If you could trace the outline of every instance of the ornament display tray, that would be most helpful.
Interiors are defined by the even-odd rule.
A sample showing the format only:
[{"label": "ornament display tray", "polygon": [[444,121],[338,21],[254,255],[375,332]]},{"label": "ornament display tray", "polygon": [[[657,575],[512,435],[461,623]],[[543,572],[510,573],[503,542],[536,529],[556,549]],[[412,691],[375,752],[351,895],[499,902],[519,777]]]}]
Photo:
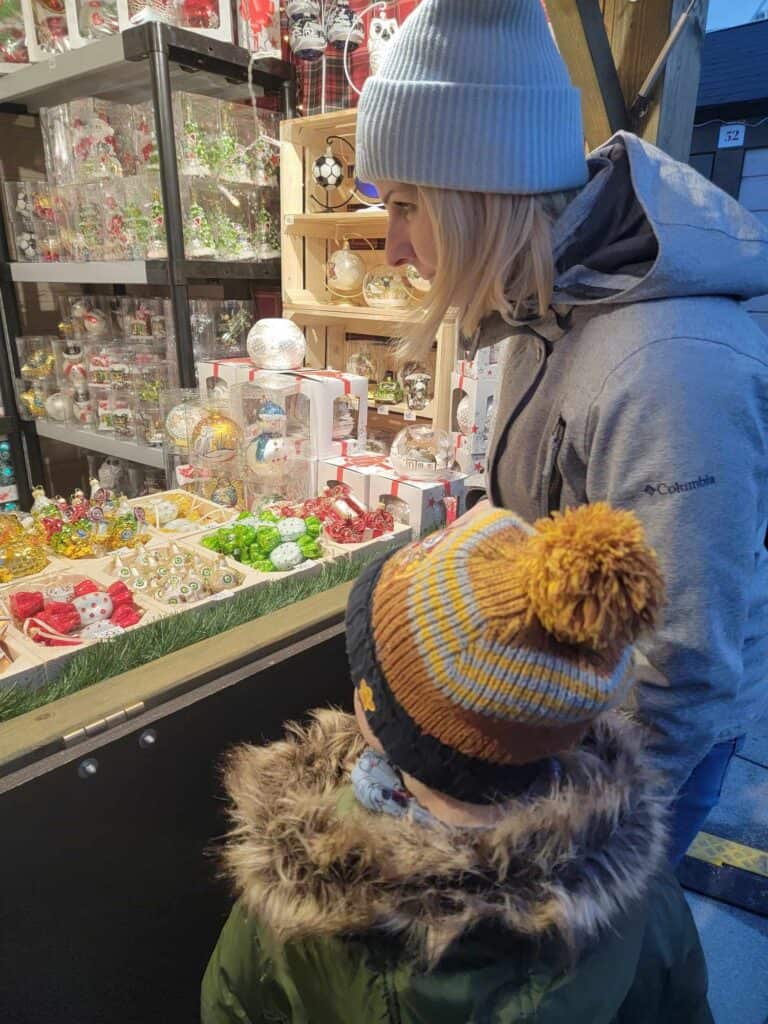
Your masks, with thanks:
[{"label": "ornament display tray", "polygon": [[[223,556],[227,568],[236,571],[243,577],[242,582],[220,593],[208,595],[195,602],[175,604],[169,604],[149,594],[146,599],[154,606],[161,609],[166,616],[177,614],[190,610],[203,608],[211,604],[225,600],[234,594],[264,584],[263,575],[227,556]],[[163,534],[162,538],[154,538],[152,542],[145,546],[150,552],[157,552],[174,544],[183,553],[196,555],[212,567],[221,557],[197,544],[193,540],[183,543],[179,540]],[[111,584],[120,579],[111,565],[115,556],[111,555],[102,560],[101,572]],[[131,585],[130,580],[126,580],[127,586]]]},{"label": "ornament display tray", "polygon": [[[272,580],[303,574],[319,573],[323,567],[339,557],[339,553],[328,544],[322,537],[318,538],[324,553],[323,558],[303,562],[293,568],[286,570],[276,570],[272,572],[264,572],[230,558],[234,564],[248,570],[249,575],[256,578],[259,584],[267,583]],[[209,530],[201,534],[198,534],[189,541],[186,546],[194,545],[195,550],[210,551],[202,544],[202,540],[217,531]]]},{"label": "ornament display tray", "polygon": [[31,642],[13,625],[11,621],[3,639],[5,648],[13,660],[11,664],[5,672],[0,673],[0,692],[12,688],[21,687],[36,689],[45,684],[47,680],[44,662],[38,655],[37,645]]},{"label": "ornament display tray", "polygon": [[[202,532],[209,532],[213,526],[219,527],[228,523],[238,514],[238,509],[228,508],[180,488],[174,490],[129,500],[129,505],[134,508],[139,507],[145,510],[146,518],[153,540],[160,536],[166,541],[180,541]],[[150,502],[156,499],[171,499],[175,497],[191,497],[195,502],[195,507],[202,512],[201,518],[193,522],[193,528],[186,531],[175,531],[156,525],[151,512]]]},{"label": "ornament display tray", "polygon": [[396,522],[392,531],[383,534],[379,537],[358,543],[343,544],[330,540],[321,533],[320,542],[334,557],[345,556],[351,557],[363,552],[374,553],[396,542],[399,547],[407,544],[412,538],[412,527]]},{"label": "ornament display tray", "polygon": [[[90,646],[105,641],[96,639],[84,639],[80,644],[68,647],[37,644],[24,634],[22,629],[15,624],[10,610],[9,599],[15,592],[45,590],[46,586],[66,584],[75,585],[87,579],[92,580],[105,589],[116,581],[105,572],[106,558],[81,560],[88,563],[87,571],[74,571],[68,566],[62,571],[46,571],[36,576],[5,585],[0,592],[0,608],[2,615],[10,620],[12,627],[22,638],[27,649],[32,649],[43,664],[50,679],[52,667],[57,672],[78,652]],[[139,629],[168,615],[167,609],[150,599],[133,591],[135,604],[143,613],[140,622],[126,628],[126,633]]]}]

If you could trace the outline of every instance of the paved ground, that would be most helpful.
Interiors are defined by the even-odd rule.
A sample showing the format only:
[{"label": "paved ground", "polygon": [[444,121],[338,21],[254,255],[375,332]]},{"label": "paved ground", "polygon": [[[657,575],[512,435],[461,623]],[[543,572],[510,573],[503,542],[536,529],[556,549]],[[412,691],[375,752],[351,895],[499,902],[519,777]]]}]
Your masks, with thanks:
[{"label": "paved ground", "polygon": [[[700,931],[710,970],[710,1000],[716,1024],[768,1024],[768,919],[733,908],[704,897],[689,893],[688,898]],[[751,735],[739,759],[732,763],[720,805],[707,822],[705,831],[768,851],[768,718]]]}]

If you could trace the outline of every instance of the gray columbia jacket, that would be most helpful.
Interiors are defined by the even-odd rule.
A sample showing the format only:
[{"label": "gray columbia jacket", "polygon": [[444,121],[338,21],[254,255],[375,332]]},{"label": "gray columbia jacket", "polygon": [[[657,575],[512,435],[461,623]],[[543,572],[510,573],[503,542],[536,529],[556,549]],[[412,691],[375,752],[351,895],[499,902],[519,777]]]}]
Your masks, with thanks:
[{"label": "gray columbia jacket", "polygon": [[488,465],[488,486],[492,501],[532,520],[559,508],[603,500],[638,513],[659,556],[667,579],[667,604],[661,629],[638,645],[638,702],[642,717],[655,728],[657,763],[677,788],[714,743],[742,735],[768,706],[768,430],[768,339],[738,302],[768,292],[768,230],[735,201],[691,169],[630,134],[620,133],[590,157],[590,181],[553,227],[557,275],[554,313],[542,320],[512,328],[497,317],[483,322],[475,347],[507,339]]}]

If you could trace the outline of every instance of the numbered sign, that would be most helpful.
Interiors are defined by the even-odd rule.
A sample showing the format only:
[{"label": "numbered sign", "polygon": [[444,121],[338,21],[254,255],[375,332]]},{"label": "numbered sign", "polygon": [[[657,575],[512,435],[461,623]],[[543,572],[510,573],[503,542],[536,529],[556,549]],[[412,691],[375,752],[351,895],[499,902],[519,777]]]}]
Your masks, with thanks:
[{"label": "numbered sign", "polygon": [[719,133],[718,148],[739,148],[744,146],[746,125],[742,124],[726,124],[721,127]]}]

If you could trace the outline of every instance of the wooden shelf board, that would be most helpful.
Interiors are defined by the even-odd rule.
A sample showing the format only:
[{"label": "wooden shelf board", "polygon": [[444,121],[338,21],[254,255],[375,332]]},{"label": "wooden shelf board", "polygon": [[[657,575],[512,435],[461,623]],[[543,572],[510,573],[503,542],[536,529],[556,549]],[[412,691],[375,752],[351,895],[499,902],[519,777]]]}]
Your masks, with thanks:
[{"label": "wooden shelf board", "polygon": [[286,120],[281,123],[281,140],[297,145],[306,145],[317,140],[317,135],[328,134],[354,134],[357,120],[357,111],[353,108],[300,118]]},{"label": "wooden shelf board", "polygon": [[364,210],[338,213],[326,213],[284,214],[283,223],[285,235],[332,239],[336,238],[341,242],[344,233],[356,233],[367,238],[385,238],[388,227],[388,216],[385,210]]},{"label": "wooden shelf board", "polygon": [[303,324],[313,324],[346,325],[365,333],[388,335],[395,327],[408,319],[409,311],[386,311],[363,307],[316,303],[310,296],[300,301],[285,298],[283,306],[285,316]]}]

